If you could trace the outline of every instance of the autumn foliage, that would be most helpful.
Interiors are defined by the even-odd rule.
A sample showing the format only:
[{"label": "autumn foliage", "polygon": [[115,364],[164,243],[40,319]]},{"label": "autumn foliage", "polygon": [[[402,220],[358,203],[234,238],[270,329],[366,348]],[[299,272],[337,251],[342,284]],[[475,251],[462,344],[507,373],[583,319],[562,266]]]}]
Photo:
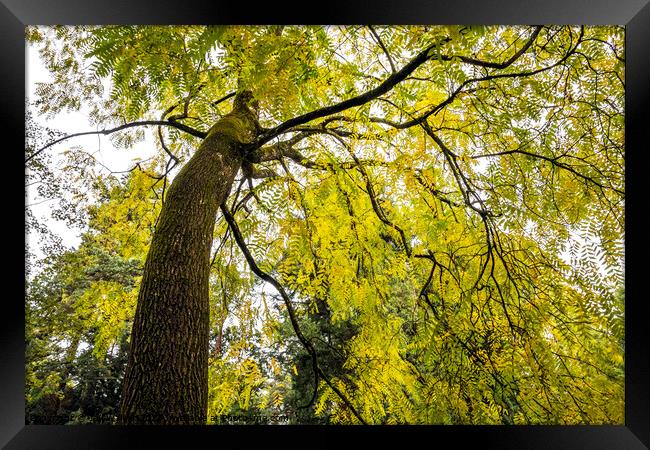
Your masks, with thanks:
[{"label": "autumn foliage", "polygon": [[[28,27],[27,40],[38,49],[54,81],[40,85],[31,106],[40,119],[80,108],[101,131],[144,120],[108,135],[117,146],[127,149],[153,129],[157,151],[151,160],[135,162],[128,173],[114,173],[87,156],[91,149],[74,147],[74,137],[48,147],[43,129],[27,140],[27,170],[84,187],[67,211],[86,224],[81,246],[54,254],[39,265],[27,286],[27,421],[43,423],[56,416],[63,422],[114,422],[143,265],[171,182],[199,147],[209,129],[231,110],[233,93],[251,90],[259,109],[259,129],[253,142],[242,147],[242,164],[215,219],[209,273],[208,423],[239,423],[506,424],[622,424],[624,407],[624,30],[619,27],[542,26],[536,27],[389,26],[141,27]],[[91,384],[97,395],[82,395]],[[54,165],[52,153],[67,163]]]}]

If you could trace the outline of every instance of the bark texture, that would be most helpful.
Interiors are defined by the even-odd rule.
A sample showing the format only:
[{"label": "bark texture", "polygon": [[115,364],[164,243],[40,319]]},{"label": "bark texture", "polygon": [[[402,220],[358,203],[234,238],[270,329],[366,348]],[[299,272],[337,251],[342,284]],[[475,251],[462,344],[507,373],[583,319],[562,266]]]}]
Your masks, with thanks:
[{"label": "bark texture", "polygon": [[124,379],[118,424],[205,424],[207,415],[209,330],[209,262],[215,219],[220,204],[227,198],[236,175],[242,164],[242,149],[255,139],[258,130],[257,111],[248,107],[252,99],[251,93],[246,91],[236,96],[232,112],[220,119],[210,130],[201,145],[175,178],[170,187],[161,212],[144,267],[132,332],[129,359]]}]

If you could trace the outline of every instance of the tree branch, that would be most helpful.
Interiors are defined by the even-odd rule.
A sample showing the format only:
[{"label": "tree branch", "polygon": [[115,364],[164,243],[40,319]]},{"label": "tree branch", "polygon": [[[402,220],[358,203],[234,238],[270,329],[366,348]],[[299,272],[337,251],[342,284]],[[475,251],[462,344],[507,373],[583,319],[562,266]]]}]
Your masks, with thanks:
[{"label": "tree branch", "polygon": [[248,174],[250,178],[255,179],[262,179],[266,178],[279,177],[280,175],[272,169],[268,168],[260,168],[251,166],[251,172]]},{"label": "tree branch", "polygon": [[236,91],[234,91],[217,100],[211,103],[211,106],[215,107],[224,101],[236,95]]},{"label": "tree branch", "polygon": [[[528,77],[552,69],[567,60],[570,56],[576,52],[577,47],[582,39],[585,30],[581,29],[581,32],[575,45],[559,60],[549,66],[534,70],[514,73],[500,74],[493,74],[465,80],[452,92],[446,100],[434,106],[425,113],[406,122],[398,123],[383,118],[371,117],[370,120],[372,122],[385,124],[397,129],[405,129],[420,124],[430,116],[436,113],[449,104],[460,94],[467,91],[463,91],[464,87],[472,83],[493,80],[503,78]],[[532,44],[537,36],[542,27],[537,27],[535,31],[525,46],[506,62],[502,63],[490,63],[463,57],[457,57],[466,62],[491,67],[502,69],[507,67],[516,61]],[[445,56],[440,58],[445,61],[453,59],[452,57]],[[349,120],[349,119],[339,116],[339,120]]]},{"label": "tree branch", "polygon": [[[311,343],[303,334],[298,323],[297,318],[289,297],[281,284],[273,277],[260,269],[246,245],[236,222],[225,204],[221,204],[221,210],[232,232],[236,242],[243,254],[250,268],[258,277],[272,285],[280,294],[287,309],[294,332],[296,336],[310,355],[312,359],[312,362],[315,375],[315,389],[317,389],[319,375],[326,383],[339,397],[351,411],[356,418],[363,424],[367,424],[359,414],[349,400],[329,379],[329,378],[318,365],[317,357],[315,349]],[[310,403],[314,403],[315,395],[314,395]]]},{"label": "tree branch", "polygon": [[114,128],[95,131],[84,132],[67,135],[49,143],[25,158],[25,164],[48,148],[54,145],[70,138],[88,135],[108,135],[122,130],[139,126],[148,126],[152,125],[161,126],[170,126],[179,129],[202,139],[208,134],[179,123],[169,121],[157,120],[143,120],[124,124]]},{"label": "tree branch", "polygon": [[621,195],[625,195],[625,192],[619,189],[612,187],[603,185],[592,178],[579,172],[569,165],[558,161],[559,157],[550,157],[527,151],[518,149],[512,149],[514,150],[500,151],[502,152],[489,153],[472,156],[469,158],[474,159],[515,154],[520,154],[529,156],[538,159],[544,160],[559,168],[564,169],[585,180],[594,184],[602,189],[610,189]]},{"label": "tree branch", "polygon": [[543,27],[541,26],[537,26],[527,41],[521,49],[514,54],[511,58],[506,61],[501,63],[497,63],[470,58],[463,56],[444,57],[443,60],[450,60],[454,58],[458,58],[462,61],[466,63],[483,67],[489,68],[502,69],[506,68],[516,61],[519,57],[529,49],[536,39]]},{"label": "tree branch", "polygon": [[377,32],[374,29],[372,25],[368,25],[368,27],[370,31],[383,51],[387,58],[391,68],[393,75],[396,71],[396,69],[393,61],[392,58]]},{"label": "tree branch", "polygon": [[[508,67],[520,57],[532,44],[541,30],[542,26],[537,26],[526,44],[507,61],[500,63],[492,63],[459,56],[442,56],[433,51],[440,46],[440,41],[428,46],[398,71],[392,74],[376,87],[354,97],[336,104],[314,110],[310,112],[288,120],[262,134],[252,146],[259,147],[290,128],[303,124],[318,118],[332,115],[353,107],[360,106],[388,92],[396,85],[405,79],[419,67],[427,61],[435,57],[440,60],[448,61],[457,57],[467,63],[502,69]],[[463,83],[455,94],[459,91],[467,83]]]},{"label": "tree branch", "polygon": [[296,157],[296,152],[292,147],[303,139],[320,131],[318,130],[310,130],[308,131],[304,131],[287,140],[279,142],[275,144],[257,149],[248,156],[247,160],[253,163],[267,162],[273,160],[280,160],[283,156]]},{"label": "tree branch", "polygon": [[291,128],[308,122],[318,118],[334,114],[356,106],[360,106],[388,92],[396,85],[402,81],[423,64],[435,55],[431,50],[440,45],[439,42],[430,45],[417,55],[400,70],[391,75],[376,87],[356,96],[337,104],[317,109],[305,114],[292,118],[269,130],[260,136],[253,146],[258,147],[269,141],[283,132]]},{"label": "tree branch", "polygon": [[300,150],[293,147],[297,142],[312,134],[319,133],[328,134],[339,140],[340,136],[334,131],[322,128],[316,128],[314,129],[306,130],[290,139],[275,144],[270,146],[263,147],[252,153],[248,160],[253,163],[267,162],[275,160],[282,162],[282,158],[286,157],[298,164],[308,169],[329,170],[334,170],[335,168],[348,169],[356,167],[360,164],[368,166],[372,165],[377,166],[388,166],[390,163],[383,161],[361,160],[339,162],[341,163],[321,162],[311,160],[302,154]]}]

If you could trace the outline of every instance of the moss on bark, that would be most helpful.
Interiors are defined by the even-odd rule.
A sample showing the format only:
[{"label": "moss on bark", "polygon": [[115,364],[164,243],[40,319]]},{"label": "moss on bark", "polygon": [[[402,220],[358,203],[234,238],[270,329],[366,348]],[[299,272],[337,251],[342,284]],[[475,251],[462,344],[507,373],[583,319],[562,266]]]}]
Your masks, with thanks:
[{"label": "moss on bark", "polygon": [[201,424],[206,423],[208,384],[209,292],[209,261],[215,219],[220,204],[227,198],[236,175],[242,164],[242,148],[255,138],[258,129],[256,113],[247,106],[251,98],[250,93],[245,92],[236,96],[233,111],[215,124],[193,156],[179,172],[170,187],[160,215],[145,264],[133,326],[129,359],[124,380],[118,422],[122,424]]}]

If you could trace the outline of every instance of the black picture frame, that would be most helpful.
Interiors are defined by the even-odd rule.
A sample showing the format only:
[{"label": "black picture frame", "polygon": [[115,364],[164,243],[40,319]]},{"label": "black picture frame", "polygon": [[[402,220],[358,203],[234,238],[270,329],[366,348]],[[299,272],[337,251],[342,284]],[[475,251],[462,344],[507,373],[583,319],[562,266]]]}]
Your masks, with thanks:
[{"label": "black picture frame", "polygon": [[[326,433],[330,445],[355,442],[352,437],[371,438],[383,443],[389,438],[399,445],[441,447],[443,440],[452,440],[454,447],[470,444],[479,448],[520,449],[641,449],[650,447],[650,345],[643,306],[648,297],[644,296],[643,282],[648,272],[648,240],[644,235],[644,214],[647,210],[644,179],[649,148],[646,130],[650,68],[647,56],[650,48],[650,6],[646,0],[552,0],[418,1],[375,0],[371,2],[352,0],[282,5],[277,1],[258,4],[220,0],[201,2],[196,0],[147,2],[143,0],[92,1],[88,0],[0,0],[0,123],[5,137],[14,136],[18,144],[11,145],[3,138],[4,185],[5,199],[13,198],[14,202],[4,202],[4,241],[15,245],[4,256],[5,289],[1,290],[3,323],[0,329],[0,444],[9,449],[126,448],[148,446],[155,440],[164,447],[187,447],[196,439],[207,439],[207,445],[269,445],[310,445]],[[475,426],[311,427],[301,426],[187,427],[53,426],[24,425],[24,289],[23,242],[13,236],[23,235],[19,228],[24,214],[24,203],[16,188],[23,176],[24,158],[21,147],[24,140],[25,25],[82,24],[161,24],[165,23],[322,24],[617,24],[626,26],[626,332],[625,426]],[[262,440],[252,444],[251,436]],[[14,292],[6,285],[19,286]]]}]

